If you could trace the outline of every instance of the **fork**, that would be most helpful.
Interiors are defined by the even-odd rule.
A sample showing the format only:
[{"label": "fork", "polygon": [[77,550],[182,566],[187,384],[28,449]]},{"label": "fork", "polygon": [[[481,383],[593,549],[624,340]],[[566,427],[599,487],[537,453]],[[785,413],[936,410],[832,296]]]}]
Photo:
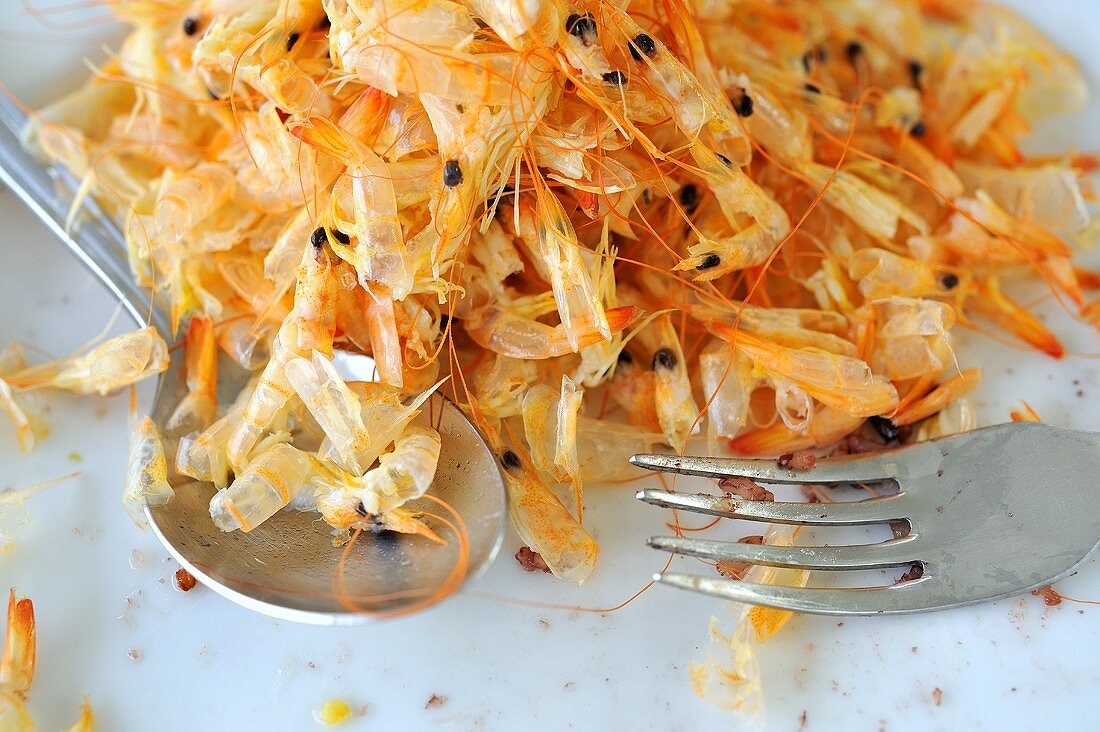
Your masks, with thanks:
[{"label": "fork", "polygon": [[764,584],[693,575],[661,573],[653,578],[661,583],[744,603],[822,615],[871,615],[921,612],[972,604],[1021,593],[1055,582],[1077,568],[1100,542],[1100,491],[1096,490],[1100,466],[1100,434],[1068,430],[1035,423],[1009,423],[880,452],[820,460],[813,469],[799,472],[780,467],[775,460],[642,454],[633,456],[630,463],[649,470],[713,478],[741,476],[765,483],[838,485],[895,481],[899,492],[864,500],[832,503],[764,502],[725,496],[642,490],[635,497],[653,505],[728,518],[811,526],[846,526],[907,522],[909,534],[876,544],[831,546],[770,546],[676,537],[652,537],[648,543],[655,549],[707,559],[811,570],[864,570],[915,565],[924,570],[918,578],[888,585],[853,588],[795,587]]}]

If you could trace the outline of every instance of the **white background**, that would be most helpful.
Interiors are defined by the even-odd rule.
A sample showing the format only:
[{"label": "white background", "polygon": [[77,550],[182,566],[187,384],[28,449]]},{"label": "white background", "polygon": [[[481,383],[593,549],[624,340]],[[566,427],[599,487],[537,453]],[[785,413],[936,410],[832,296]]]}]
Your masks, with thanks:
[{"label": "white background", "polygon": [[[102,730],[312,729],[311,711],[332,696],[366,709],[347,729],[583,729],[678,730],[731,728],[732,718],[693,696],[685,667],[704,645],[708,615],[723,611],[719,602],[658,587],[621,611],[605,614],[527,607],[468,593],[421,615],[357,629],[325,629],[281,623],[246,612],[201,587],[186,595],[170,588],[175,567],[152,536],[138,532],[118,507],[126,456],[126,395],[108,400],[48,395],[39,404],[52,432],[29,456],[18,453],[10,426],[0,423],[0,490],[80,470],[83,476],[39,495],[29,504],[36,521],[15,550],[0,556],[0,587],[14,586],[34,599],[39,626],[39,664],[29,707],[43,730],[59,729],[74,722],[82,695],[90,694]],[[1048,729],[1095,729],[1100,709],[1100,670],[1094,652],[1100,639],[1100,607],[1068,603],[1050,610],[1032,595],[975,608],[907,618],[853,619],[798,617],[761,651],[770,730],[806,728],[867,730],[1010,729],[1040,718]],[[0,343],[18,339],[60,356],[100,331],[116,309],[109,297],[4,190],[0,195]],[[510,534],[500,560],[471,591],[600,608],[619,604],[661,566],[662,557],[642,546],[643,537],[661,532],[666,514],[636,504],[632,486],[589,490],[587,519],[604,547],[599,572],[583,590],[521,571],[511,558],[519,542]],[[984,423],[1001,421],[1025,397],[1052,424],[1100,429],[1100,373],[1095,360],[1072,358],[1059,362],[1017,349],[997,347],[981,337],[965,340],[962,361],[988,365],[978,398]],[[84,72],[72,61],[95,50],[102,30],[51,31],[37,24],[8,0],[0,12],[0,80],[33,104],[78,83]],[[1029,12],[1086,65],[1094,92],[1100,65],[1100,32],[1093,1],[1045,3]],[[1057,123],[1045,136],[1056,144],[1097,150],[1099,111],[1095,103],[1086,115]],[[1091,562],[1057,589],[1071,596],[1100,600],[1100,569]],[[1045,309],[1071,349],[1100,351],[1097,333],[1068,323],[1052,307]],[[424,709],[432,693],[448,697],[443,707]],[[933,703],[934,688],[942,689],[942,706]]]}]

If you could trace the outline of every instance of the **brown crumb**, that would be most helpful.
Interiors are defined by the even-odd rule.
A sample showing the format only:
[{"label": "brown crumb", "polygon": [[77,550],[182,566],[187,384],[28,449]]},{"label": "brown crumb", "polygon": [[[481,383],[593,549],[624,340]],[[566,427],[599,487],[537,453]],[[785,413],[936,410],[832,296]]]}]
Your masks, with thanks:
[{"label": "brown crumb", "polygon": [[919,564],[914,564],[899,578],[898,583],[916,580],[923,576],[923,566]]},{"label": "brown crumb", "polygon": [[[720,575],[727,578],[740,580],[751,565],[750,563],[734,562],[726,562],[720,561],[715,564],[716,569]],[[737,542],[744,544],[763,545],[763,535],[751,535],[740,538]]]},{"label": "brown crumb", "polygon": [[824,486],[817,484],[802,484],[799,488],[808,503],[813,504],[818,504],[831,501],[822,500],[826,495]]},{"label": "brown crumb", "polygon": [[935,706],[940,706],[942,702],[942,691],[938,686],[932,690],[932,695]]},{"label": "brown crumb", "polygon": [[735,496],[747,500],[770,502],[774,500],[774,494],[758,484],[750,478],[738,476],[720,479],[718,487],[724,491],[725,496],[729,498]]},{"label": "brown crumb", "polygon": [[778,468],[787,468],[794,471],[805,471],[810,470],[815,467],[817,459],[813,453],[807,450],[797,450],[791,453],[786,453],[780,456],[777,461]]},{"label": "brown crumb", "polygon": [[885,443],[881,441],[881,438],[868,437],[857,431],[857,432],[850,434],[840,441],[833,454],[837,455],[858,454],[860,453],[882,451],[885,447]]},{"label": "brown crumb", "polygon": [[175,582],[177,589],[183,592],[187,592],[195,588],[197,581],[193,575],[185,569],[181,567],[175,573]]},{"label": "brown crumb", "polygon": [[539,619],[538,622],[539,627],[544,630],[548,629],[552,626],[549,621],[545,619]]},{"label": "brown crumb", "polygon": [[448,698],[447,696],[439,695],[433,693],[427,701],[424,708],[427,709],[439,708],[447,704]]},{"label": "brown crumb", "polygon": [[550,569],[543,558],[536,552],[526,546],[522,546],[514,556],[524,571],[531,572],[541,571],[546,573],[550,573]]},{"label": "brown crumb", "polygon": [[1042,598],[1046,606],[1056,606],[1061,604],[1063,598],[1049,585],[1047,585],[1034,590],[1031,594]]},{"label": "brown crumb", "polygon": [[140,657],[140,652],[134,648],[130,648],[127,652],[127,657],[131,660],[138,660]]},{"label": "brown crumb", "polygon": [[808,711],[804,709],[800,717],[800,724],[799,729],[803,729],[807,726],[808,720]]}]

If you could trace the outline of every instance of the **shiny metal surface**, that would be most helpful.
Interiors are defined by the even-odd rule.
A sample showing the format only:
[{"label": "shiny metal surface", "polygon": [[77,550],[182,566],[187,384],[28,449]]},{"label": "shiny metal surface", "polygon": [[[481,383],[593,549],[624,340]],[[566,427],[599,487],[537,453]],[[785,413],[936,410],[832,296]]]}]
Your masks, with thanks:
[{"label": "shiny metal surface", "polygon": [[774,460],[758,460],[641,455],[631,458],[634,464],[653,470],[719,478],[739,475],[770,483],[841,483],[861,481],[896,481],[900,492],[891,496],[847,503],[815,504],[747,501],[739,498],[642,491],[636,497],[652,504],[732,518],[811,525],[857,525],[905,520],[911,528],[907,536],[878,544],[819,547],[777,547],[658,536],[649,541],[656,549],[710,559],[819,570],[841,570],[920,565],[924,573],[917,579],[886,586],[855,588],[785,587],[682,574],[661,574],[657,579],[663,583],[732,600],[802,612],[832,615],[866,615],[928,611],[976,603],[1025,592],[1054,582],[1072,572],[1100,544],[1100,495],[1095,478],[1100,472],[1100,435],[1029,423],[1011,423],[864,456],[822,460],[813,470],[794,472],[779,468]]},{"label": "shiny metal surface", "polygon": [[[146,512],[153,530],[169,552],[208,587],[243,606],[282,619],[325,625],[352,625],[426,603],[456,565],[460,550],[452,532],[439,531],[447,543],[441,547],[425,539],[386,532],[379,534],[362,533],[343,558],[345,548],[333,545],[330,529],[315,512],[281,512],[250,533],[221,533],[207,513],[213,485],[173,480],[177,494],[168,504]],[[66,172],[42,166],[21,148],[18,137],[27,117],[4,96],[0,94],[0,178],[120,301],[127,314],[142,327],[149,321],[149,293],[133,284],[118,227],[92,202],[85,204],[73,230],[64,228],[73,184]],[[505,484],[496,459],[476,428],[452,402],[437,394],[428,400],[417,420],[436,427],[443,436],[439,467],[428,493],[448,503],[464,521],[468,532],[465,580],[478,575],[493,561],[502,541],[506,514]],[[160,378],[152,414],[161,426],[184,393],[183,348],[176,348],[167,371]],[[248,375],[222,356],[219,365],[219,398],[228,404]],[[424,498],[407,506],[452,518],[435,503]],[[150,321],[165,335],[168,331],[162,308],[152,308]],[[175,440],[169,436],[165,453],[175,456]]]}]

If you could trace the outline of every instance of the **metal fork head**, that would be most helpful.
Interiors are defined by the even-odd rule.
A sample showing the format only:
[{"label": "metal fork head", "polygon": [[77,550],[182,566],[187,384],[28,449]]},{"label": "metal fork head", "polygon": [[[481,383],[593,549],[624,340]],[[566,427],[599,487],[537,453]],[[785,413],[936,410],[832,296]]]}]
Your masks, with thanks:
[{"label": "metal fork head", "polygon": [[650,539],[654,548],[711,559],[823,570],[839,570],[921,565],[921,577],[889,586],[844,589],[781,587],[690,575],[664,574],[657,578],[664,583],[743,602],[817,614],[852,615],[918,612],[971,604],[1028,591],[1068,575],[1100,542],[1100,506],[1093,476],[1100,474],[1100,436],[1031,423],[1012,423],[869,455],[823,460],[812,471],[794,472],[778,467],[776,461],[643,455],[632,457],[633,464],[655,470],[712,477],[745,476],[761,482],[832,484],[895,480],[900,492],[888,497],[832,504],[772,503],[654,491],[639,491],[638,498],[653,504],[739,519],[812,525],[849,525],[908,521],[909,535],[879,544],[824,547],[777,547],[666,537]]}]

